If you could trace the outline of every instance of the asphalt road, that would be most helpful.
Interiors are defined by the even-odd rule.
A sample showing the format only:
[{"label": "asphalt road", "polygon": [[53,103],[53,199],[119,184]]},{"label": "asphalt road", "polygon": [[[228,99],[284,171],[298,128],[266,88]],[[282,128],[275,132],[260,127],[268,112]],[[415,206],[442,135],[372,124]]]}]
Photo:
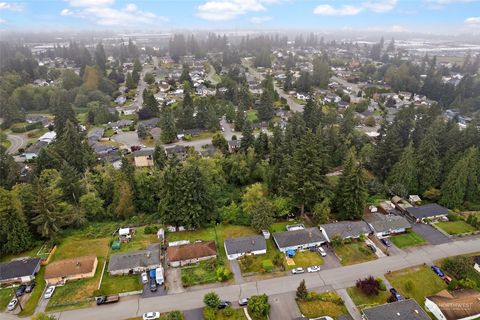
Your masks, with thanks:
[{"label": "asphalt road", "polygon": [[21,134],[16,135],[14,134],[9,134],[8,133],[7,138],[11,143],[10,147],[6,151],[10,154],[16,154],[20,148],[25,147],[27,144],[27,137]]},{"label": "asphalt road", "polygon": [[158,297],[143,299],[137,297],[125,298],[115,304],[76,310],[67,311],[55,314],[60,320],[75,320],[94,319],[98,320],[117,319],[123,319],[140,315],[145,312],[150,311],[166,312],[172,310],[190,310],[202,307],[204,294],[212,290],[218,293],[221,299],[235,301],[242,297],[246,297],[261,293],[265,293],[270,296],[279,295],[295,291],[301,279],[305,279],[307,287],[314,288],[329,286],[334,289],[344,289],[354,285],[358,278],[370,275],[377,277],[388,272],[426,263],[449,256],[478,252],[480,247],[480,237],[475,239],[461,240],[433,246],[424,246],[408,252],[360,264],[324,270],[317,273],[306,274],[270,279],[234,285],[223,286],[213,289],[203,289]]}]

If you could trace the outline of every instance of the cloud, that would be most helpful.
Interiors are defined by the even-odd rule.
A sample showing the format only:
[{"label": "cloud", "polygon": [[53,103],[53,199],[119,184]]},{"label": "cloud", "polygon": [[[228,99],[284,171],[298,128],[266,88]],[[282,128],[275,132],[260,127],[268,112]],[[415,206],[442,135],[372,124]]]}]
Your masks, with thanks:
[{"label": "cloud", "polygon": [[406,32],[409,32],[410,30],[405,27],[398,25],[394,25],[389,28],[390,33],[391,32],[400,33]]},{"label": "cloud", "polygon": [[6,24],[7,22],[7,20],[3,19],[0,18],[0,24]]},{"label": "cloud", "polygon": [[212,0],[198,6],[198,10],[197,14],[200,18],[211,21],[225,21],[233,19],[241,15],[243,15],[249,12],[260,12],[266,10],[265,6],[258,0]]},{"label": "cloud", "polygon": [[23,5],[22,5],[18,3],[14,3],[0,2],[0,10],[4,10],[20,12],[23,11],[24,8]]},{"label": "cloud", "polygon": [[356,15],[364,11],[369,11],[377,13],[384,13],[390,11],[394,9],[398,1],[396,0],[368,0],[370,1],[362,2],[355,6],[353,5],[344,5],[337,7],[331,5],[325,4],[319,5],[315,7],[313,13],[318,15],[329,16],[351,16]]},{"label": "cloud", "polygon": [[94,21],[96,24],[104,26],[122,26],[133,25],[137,26],[146,25],[154,25],[160,22],[168,21],[168,19],[164,17],[155,15],[154,13],[140,10],[135,4],[131,3],[120,9],[113,8],[114,0],[66,0],[70,5],[77,9],[63,9],[60,13],[61,16],[70,16]]},{"label": "cloud", "polygon": [[465,25],[474,26],[480,26],[480,16],[478,17],[470,17],[466,19],[465,19],[464,23]]},{"label": "cloud", "polygon": [[432,9],[442,9],[447,6],[453,4],[464,4],[468,3],[479,2],[480,0],[423,0],[426,5],[426,6]]},{"label": "cloud", "polygon": [[359,13],[363,10],[361,7],[357,7],[349,5],[344,5],[340,7],[336,8],[330,5],[324,4],[325,5],[320,5],[315,8],[313,12],[318,15],[331,16],[347,16],[356,15]]},{"label": "cloud", "polygon": [[272,17],[268,16],[258,16],[250,18],[250,22],[254,24],[261,24],[272,20]]}]

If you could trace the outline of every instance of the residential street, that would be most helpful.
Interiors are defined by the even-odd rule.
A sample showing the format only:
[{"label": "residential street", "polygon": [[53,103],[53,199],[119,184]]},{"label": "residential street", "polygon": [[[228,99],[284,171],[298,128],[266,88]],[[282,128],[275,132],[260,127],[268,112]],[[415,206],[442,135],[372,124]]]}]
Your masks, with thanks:
[{"label": "residential street", "polygon": [[[388,272],[405,268],[425,263],[449,256],[478,252],[480,247],[480,238],[449,242],[434,246],[425,246],[398,255],[387,257],[366,263],[324,270],[317,273],[305,274],[245,283],[237,285],[222,286],[214,289],[222,299],[233,301],[259,293],[265,293],[271,296],[288,293],[295,291],[301,279],[306,279],[307,288],[317,288],[329,286],[336,290],[343,289],[353,286],[356,280],[361,277],[371,275],[375,277],[380,276]],[[98,320],[109,319],[123,319],[140,315],[148,311],[157,311],[164,312],[177,309],[188,310],[202,307],[204,294],[213,289],[200,289],[200,290],[145,299],[135,297],[124,299],[116,304],[62,312],[56,315],[59,319],[73,320],[94,319]]]},{"label": "residential street", "polygon": [[23,134],[9,134],[8,133],[7,138],[11,143],[10,147],[6,151],[10,154],[16,154],[20,148],[25,147],[27,144],[27,137]]}]

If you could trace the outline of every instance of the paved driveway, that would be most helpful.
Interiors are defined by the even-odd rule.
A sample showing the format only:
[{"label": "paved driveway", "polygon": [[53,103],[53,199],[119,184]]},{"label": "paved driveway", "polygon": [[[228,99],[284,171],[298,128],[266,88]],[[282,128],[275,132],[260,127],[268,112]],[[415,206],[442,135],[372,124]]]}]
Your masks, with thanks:
[{"label": "paved driveway", "polygon": [[300,311],[295,301],[295,292],[290,292],[288,293],[273,295],[269,297],[269,302],[271,306],[269,318],[273,320],[274,319],[294,319],[300,317],[301,315]]},{"label": "paved driveway", "polygon": [[322,247],[326,252],[327,254],[324,258],[323,256],[324,262],[324,263],[321,267],[322,270],[334,268],[341,267],[341,264],[338,259],[334,252],[330,247],[326,246],[322,246]]},{"label": "paved driveway", "polygon": [[434,245],[446,243],[451,241],[451,239],[433,227],[429,225],[421,223],[416,223],[412,225],[412,230],[420,235],[427,241],[431,244]]},{"label": "paved driveway", "polygon": [[230,267],[233,274],[234,275],[235,283],[238,284],[244,283],[244,281],[238,261],[238,260],[234,259],[236,260],[229,260]]},{"label": "paved driveway", "polygon": [[175,268],[169,267],[166,271],[166,277],[168,290],[169,294],[172,294],[185,292],[185,290],[182,285],[181,276],[181,268]]},{"label": "paved driveway", "polygon": [[198,308],[196,309],[188,310],[184,311],[185,319],[188,320],[203,320],[203,308]]}]

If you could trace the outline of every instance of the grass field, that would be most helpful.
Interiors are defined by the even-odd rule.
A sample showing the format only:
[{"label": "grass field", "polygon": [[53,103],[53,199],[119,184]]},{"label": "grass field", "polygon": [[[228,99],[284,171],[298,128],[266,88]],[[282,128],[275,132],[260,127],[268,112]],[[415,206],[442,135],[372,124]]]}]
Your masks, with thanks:
[{"label": "grass field", "polygon": [[449,234],[452,235],[467,233],[473,232],[477,230],[475,228],[464,221],[460,220],[458,221],[439,222],[435,224],[438,227]]},{"label": "grass field", "polygon": [[375,254],[371,252],[364,242],[353,242],[349,244],[344,244],[334,249],[339,258],[342,265],[350,265],[369,261],[374,260],[377,258]]},{"label": "grass field", "polygon": [[435,294],[447,287],[444,281],[439,277],[427,266],[416,266],[418,267],[409,268],[387,274],[386,277],[392,286],[396,288],[405,298],[413,298],[421,305],[423,305],[425,297],[431,295]]},{"label": "grass field", "polygon": [[144,231],[145,227],[135,228],[135,234],[132,238],[128,243],[122,243],[120,249],[115,251],[114,253],[142,250],[146,249],[150,244],[154,243],[158,243],[158,239],[156,234],[145,234]]},{"label": "grass field", "polygon": [[378,295],[374,296],[368,296],[362,293],[357,287],[352,287],[347,289],[349,295],[356,306],[362,309],[379,305],[386,303],[388,298],[391,294],[387,291],[380,291]]},{"label": "grass field", "polygon": [[225,315],[224,310],[219,310],[216,314],[216,315],[215,319],[218,320],[227,320],[225,319],[234,320],[242,320],[247,319],[243,310],[243,308],[240,308],[236,309],[232,308],[233,314],[230,316]]},{"label": "grass field", "polygon": [[[106,270],[105,271],[100,289],[103,295],[109,295],[121,293],[142,290],[143,286],[140,281],[139,275],[130,275],[114,276],[110,276]],[[99,268],[103,267],[103,264],[101,267],[99,264]]]},{"label": "grass field", "polygon": [[12,297],[13,297],[13,290],[9,288],[7,289],[1,289],[0,292],[0,311],[4,311]]},{"label": "grass field", "polygon": [[44,279],[44,275],[45,269],[43,266],[37,274],[35,279],[36,285],[31,294],[28,300],[24,303],[23,307],[23,311],[21,311],[18,315],[22,317],[30,316],[34,313],[40,299],[41,298],[46,285]]},{"label": "grass field", "polygon": [[312,252],[307,250],[305,251],[297,251],[293,259],[295,262],[295,266],[290,267],[292,268],[292,269],[296,267],[303,267],[305,268],[310,266],[319,265],[323,265],[324,261],[320,254],[316,252]]},{"label": "grass field", "polygon": [[425,239],[418,234],[412,231],[400,235],[396,235],[389,238],[397,247],[402,248],[410,247],[415,246],[426,244],[426,243]]},{"label": "grass field", "polygon": [[332,292],[333,293],[328,293],[320,294],[320,297],[326,297],[317,300],[307,301],[303,301],[297,300],[297,304],[299,308],[301,313],[306,317],[310,318],[314,318],[322,316],[329,316],[335,318],[348,313],[348,312],[344,304],[339,304],[334,302],[327,298],[328,296],[332,296],[337,300],[341,300],[337,294]]}]

